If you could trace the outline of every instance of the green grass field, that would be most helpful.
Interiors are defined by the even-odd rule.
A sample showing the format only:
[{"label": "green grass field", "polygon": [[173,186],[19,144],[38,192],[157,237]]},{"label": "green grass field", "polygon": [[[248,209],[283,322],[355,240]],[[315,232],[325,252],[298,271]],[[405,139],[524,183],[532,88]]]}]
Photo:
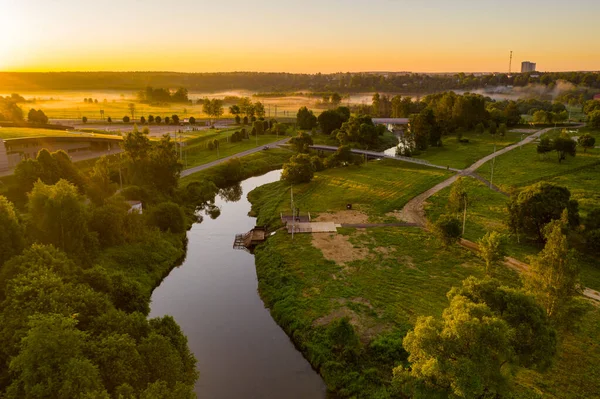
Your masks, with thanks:
[{"label": "green grass field", "polygon": [[48,129],[44,129],[23,127],[0,127],[0,139],[8,139],[34,137],[75,137],[80,136],[89,137],[116,138],[115,135],[107,134],[89,133],[91,132],[84,133],[72,131]]},{"label": "green grass field", "polygon": [[[248,140],[244,140],[240,142],[233,143],[227,142],[221,142],[218,151],[215,149],[211,150],[207,148],[208,138],[204,141],[198,143],[190,148],[184,147],[183,160],[185,168],[201,165],[226,157],[274,142],[283,139],[285,136],[268,135],[264,135],[257,138],[252,137]],[[223,138],[220,134],[218,137]]]},{"label": "green grass field", "polygon": [[[287,232],[279,231],[255,252],[260,293],[276,321],[283,327],[309,360],[321,373],[330,388],[357,389],[363,397],[384,397],[382,389],[389,381],[393,364],[382,360],[369,349],[369,344],[382,338],[402,336],[421,314],[439,316],[447,305],[446,292],[469,275],[483,276],[483,264],[475,255],[457,246],[445,248],[432,236],[418,228],[375,228],[363,229],[339,229],[338,235],[296,235],[293,241]],[[335,169],[318,173],[311,183],[294,186],[294,199],[302,211],[335,212],[344,209],[347,197],[373,220],[384,218],[386,212],[399,207],[417,193],[432,186],[443,177],[417,171],[411,167],[387,162],[371,162],[368,166]],[[597,366],[600,362],[600,346],[597,340],[600,326],[600,310],[591,307],[576,335],[567,336],[562,343],[554,366],[544,374],[522,369],[516,375],[516,397],[536,398],[534,391],[552,398],[567,398],[592,397],[600,391]],[[476,239],[492,226],[501,229],[506,197],[490,190],[474,179],[469,179],[468,190],[475,202],[468,213],[467,238]],[[339,361],[332,352],[326,337],[325,326],[334,318],[349,317],[364,345],[357,363],[341,363],[340,375],[330,371],[331,361]],[[249,196],[259,224],[266,223],[277,226],[278,213],[289,209],[289,187],[281,181],[255,189]],[[521,283],[516,273],[506,268],[499,268],[497,276],[507,284],[517,286]],[[434,197],[428,211],[429,216],[438,208],[445,208],[447,190]],[[406,359],[399,355],[396,365]]]},{"label": "green grass field", "polygon": [[[104,119],[110,116],[115,121],[121,121],[124,116],[132,116],[129,109],[129,103],[135,103],[135,118],[151,115],[164,117],[176,114],[182,119],[193,116],[198,120],[205,120],[209,118],[202,110],[202,104],[197,104],[197,100],[205,97],[222,99],[226,96],[246,96],[251,98],[253,102],[259,101],[264,104],[267,116],[282,118],[295,117],[298,110],[301,106],[306,106],[320,112],[316,107],[319,99],[305,96],[265,97],[253,97],[250,91],[230,91],[217,93],[199,92],[190,92],[189,97],[194,103],[177,103],[154,105],[139,103],[136,97],[136,91],[64,91],[30,92],[20,92],[28,100],[35,98],[35,102],[20,103],[20,105],[26,115],[30,108],[42,109],[50,119],[71,119],[80,120],[85,115],[88,119],[90,124],[101,121],[100,109],[104,111]],[[228,109],[230,104],[225,104],[223,118],[231,118]],[[91,98],[99,101],[91,103],[84,102],[83,98]]]},{"label": "green grass field", "polygon": [[[293,186],[295,206],[300,208],[301,212],[310,212],[313,216],[320,212],[345,210],[347,204],[352,204],[353,209],[366,213],[372,221],[398,221],[394,218],[385,215],[386,213],[401,209],[408,200],[447,178],[453,174],[442,170],[391,160],[373,161],[361,166],[353,166],[331,169],[316,174],[312,182]],[[279,215],[279,212],[290,212],[290,186],[283,182],[277,182],[270,186],[261,187],[256,191],[269,190],[271,195],[260,197],[269,202],[269,211],[260,215]],[[259,224],[263,222],[259,218]]]},{"label": "green grass field", "polygon": [[[600,149],[592,149],[585,153],[578,147],[576,157],[569,157],[561,163],[558,162],[556,152],[548,153],[544,158],[536,152],[537,144],[529,144],[500,156],[496,158],[494,165],[494,171],[493,182],[507,191],[513,186],[523,186],[531,184],[542,179],[568,174],[581,168],[600,162]],[[492,163],[488,162],[478,169],[477,173],[489,180],[491,176]]]},{"label": "green grass field", "polygon": [[434,164],[444,166],[449,166],[453,168],[464,169],[485,156],[494,152],[494,145],[498,150],[519,141],[528,135],[514,132],[507,132],[503,138],[499,134],[493,135],[488,133],[478,134],[474,132],[469,132],[463,135],[463,139],[468,139],[470,143],[460,143],[455,136],[443,137],[443,147],[430,147],[425,151],[415,157],[427,160]]}]

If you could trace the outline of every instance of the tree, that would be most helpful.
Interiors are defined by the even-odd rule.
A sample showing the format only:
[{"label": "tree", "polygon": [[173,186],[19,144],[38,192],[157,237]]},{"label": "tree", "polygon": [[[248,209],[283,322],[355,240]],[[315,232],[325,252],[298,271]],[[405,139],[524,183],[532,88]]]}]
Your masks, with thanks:
[{"label": "tree", "polygon": [[[600,109],[598,109],[588,114],[587,122],[587,126],[588,126],[594,129],[600,129]],[[596,103],[600,103],[600,101],[595,101]]]},{"label": "tree", "polygon": [[85,125],[86,124],[88,120],[89,119],[85,116],[82,117],[82,121]]},{"label": "tree", "polygon": [[129,103],[128,106],[129,111],[132,119],[135,119],[135,112],[136,108],[134,103]]},{"label": "tree", "polygon": [[169,134],[165,134],[158,143],[153,146],[149,152],[148,165],[148,170],[149,174],[144,182],[146,184],[151,183],[156,190],[166,195],[172,195],[177,188],[180,175],[183,166],[179,159],[176,148],[176,144],[172,139]]},{"label": "tree", "polygon": [[327,110],[322,112],[317,119],[318,123],[321,128],[323,134],[329,135],[335,130],[341,128],[343,123],[342,116],[337,110]]},{"label": "tree", "polygon": [[540,242],[544,242],[544,227],[553,220],[560,219],[564,210],[568,211],[568,219],[570,227],[573,228],[579,225],[578,201],[571,200],[571,193],[567,188],[544,182],[541,182],[524,188],[522,191],[515,195],[511,196],[508,206],[508,225],[512,233],[517,235],[521,233],[528,235],[537,237]]},{"label": "tree", "polygon": [[582,294],[582,288],[579,281],[580,270],[572,252],[568,248],[567,238],[563,232],[567,224],[564,216],[562,220],[554,220],[547,225],[544,230],[546,242],[544,249],[536,256],[530,258],[530,268],[525,276],[525,287],[537,300],[545,310],[548,316],[558,324],[563,324],[577,313],[573,311],[575,306],[574,301],[575,297]]},{"label": "tree", "polygon": [[24,247],[24,231],[19,221],[13,205],[6,197],[0,195],[0,268],[7,260],[21,252]]},{"label": "tree", "polygon": [[585,134],[579,137],[578,142],[579,145],[584,148],[584,153],[586,153],[588,148],[589,149],[594,148],[595,144],[596,141],[594,137],[588,133]]},{"label": "tree", "polygon": [[450,212],[457,213],[464,211],[468,204],[468,194],[466,190],[464,177],[459,177],[456,182],[452,184],[448,200],[447,207]]},{"label": "tree", "polygon": [[300,132],[297,136],[292,138],[290,141],[295,150],[301,153],[306,153],[309,151],[309,147],[313,145],[313,141],[312,136],[305,132]]},{"label": "tree", "polygon": [[148,117],[148,123],[150,124],[154,123],[155,119],[153,115],[150,114]]},{"label": "tree", "polygon": [[513,350],[511,346],[511,329],[508,323],[494,314],[486,304],[473,302],[463,295],[456,295],[451,298],[449,307],[444,310],[441,321],[432,317],[419,316],[413,330],[408,332],[403,341],[403,346],[410,354],[408,358],[412,368],[406,369],[401,366],[394,369],[394,379],[404,393],[412,397],[425,397],[417,393],[421,384],[429,389],[453,394],[457,397],[472,398],[492,397],[505,393],[508,389],[510,377],[509,373]]},{"label": "tree", "polygon": [[497,132],[497,126],[496,122],[492,121],[490,121],[489,126],[489,131],[491,135],[495,135]]},{"label": "tree", "polygon": [[437,146],[441,146],[441,131],[435,119],[435,116],[431,108],[427,108],[411,118],[410,125],[410,135],[415,144],[416,148],[419,150],[426,150],[429,145]]},{"label": "tree", "polygon": [[506,134],[508,129],[506,123],[501,123],[498,128],[498,132],[503,138]]},{"label": "tree", "polygon": [[295,184],[310,182],[314,175],[314,169],[309,154],[298,154],[292,157],[291,157],[289,162],[284,164],[281,179],[287,181],[288,183]]},{"label": "tree", "polygon": [[180,119],[179,119],[178,115],[175,114],[171,116],[172,123],[175,125],[179,125],[179,123]]},{"label": "tree", "polygon": [[28,120],[30,123],[34,123],[45,124],[48,122],[48,118],[42,110],[39,110],[31,109],[28,114]]},{"label": "tree", "polygon": [[109,116],[107,119],[108,124],[109,123],[112,123],[112,118]]},{"label": "tree", "polygon": [[190,118],[189,116],[189,121],[190,125],[195,125],[196,121],[195,117],[191,116]]},{"label": "tree", "polygon": [[241,122],[241,119],[239,115],[235,115],[235,122],[238,126]]},{"label": "tree", "polygon": [[317,117],[313,114],[312,110],[308,110],[307,107],[303,107],[298,110],[297,116],[297,121],[299,129],[310,130],[317,125]]},{"label": "tree", "polygon": [[31,218],[31,235],[41,243],[53,245],[69,254],[72,254],[84,259],[87,254],[93,253],[95,241],[88,231],[86,212],[83,200],[74,185],[65,180],[61,179],[54,185],[47,185],[39,181],[35,183],[32,191],[28,195],[29,200],[28,207]]},{"label": "tree", "polygon": [[537,124],[547,124],[552,123],[551,117],[551,113],[549,113],[543,110],[537,110],[533,115],[533,122]]},{"label": "tree", "polygon": [[229,111],[231,115],[238,116],[240,115],[241,111],[239,106],[237,105],[233,105],[229,107]]},{"label": "tree", "polygon": [[483,123],[480,123],[475,126],[475,132],[479,134],[483,134],[484,132],[484,127]]},{"label": "tree", "polygon": [[92,397],[102,399],[108,399],[109,397],[103,386],[97,367],[88,359],[84,355],[87,337],[85,333],[76,329],[77,322],[74,318],[57,315],[39,315],[31,319],[30,328],[21,345],[21,352],[10,362],[10,370],[15,374],[15,378],[7,390],[7,398],[41,397],[72,398]]},{"label": "tree", "polygon": [[159,204],[150,210],[150,218],[151,223],[162,231],[169,231],[172,233],[176,234],[185,232],[186,227],[185,216],[181,207],[173,202],[164,202]]},{"label": "tree", "polygon": [[330,100],[332,104],[333,105],[337,107],[341,103],[342,99],[342,98],[339,93],[335,92],[331,94]]},{"label": "tree", "polygon": [[559,164],[563,160],[565,160],[567,154],[574,157],[576,154],[576,142],[570,138],[567,134],[562,134],[559,137],[555,138],[552,142],[553,149],[557,152],[558,156]]},{"label": "tree", "polygon": [[549,138],[547,137],[542,137],[540,140],[539,144],[537,146],[537,153],[542,155],[543,156],[553,150],[552,143],[551,143]]},{"label": "tree", "polygon": [[456,218],[448,215],[443,215],[430,227],[434,235],[443,242],[444,245],[447,246],[455,242],[460,238],[462,229],[460,221]]},{"label": "tree", "polygon": [[496,264],[503,259],[505,255],[504,242],[504,237],[499,233],[495,231],[488,232],[478,241],[479,251],[479,255],[486,264],[486,274],[492,275]]},{"label": "tree", "polygon": [[128,117],[127,115],[122,118],[124,119],[122,119],[124,123],[129,123],[130,121],[129,115]]},{"label": "tree", "polygon": [[545,310],[538,304],[533,296],[527,294],[523,290],[502,286],[498,280],[490,278],[480,279],[471,276],[462,282],[462,287],[453,287],[447,295],[449,300],[458,295],[466,297],[471,301],[478,304],[485,304],[494,314],[507,322],[514,333],[509,337],[515,355],[511,360],[519,365],[541,371],[546,370],[551,364],[557,349],[557,341],[556,332],[546,314]]},{"label": "tree", "polygon": [[170,117],[168,116],[167,116],[164,118],[164,122],[167,126],[168,125],[171,123]]},{"label": "tree", "polygon": [[141,124],[145,124],[146,122],[146,118],[143,116],[140,117],[140,122]]},{"label": "tree", "polygon": [[265,116],[265,109],[264,105],[260,102],[256,102],[254,105],[254,107],[255,113],[258,118],[264,118]]},{"label": "tree", "polygon": [[162,119],[160,116],[156,116],[155,118],[155,122],[157,125],[161,123]]}]

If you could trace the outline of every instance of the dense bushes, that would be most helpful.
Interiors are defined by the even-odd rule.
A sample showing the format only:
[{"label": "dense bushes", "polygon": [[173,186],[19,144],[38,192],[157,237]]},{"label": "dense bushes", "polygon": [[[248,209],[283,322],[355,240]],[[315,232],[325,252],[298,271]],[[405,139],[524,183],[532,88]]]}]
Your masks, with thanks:
[{"label": "dense bushes", "polygon": [[157,227],[162,231],[169,231],[176,234],[184,232],[186,228],[185,217],[183,210],[180,206],[172,202],[164,202],[151,209],[149,218],[152,224]]}]

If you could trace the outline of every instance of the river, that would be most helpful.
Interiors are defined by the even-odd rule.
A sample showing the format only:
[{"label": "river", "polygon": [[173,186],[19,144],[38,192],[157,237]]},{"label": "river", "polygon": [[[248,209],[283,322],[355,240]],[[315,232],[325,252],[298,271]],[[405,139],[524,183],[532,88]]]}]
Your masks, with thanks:
[{"label": "river", "polygon": [[281,171],[272,171],[262,176],[250,178],[241,183],[242,193],[240,200],[232,202],[218,196],[215,203],[221,210],[221,215],[215,219],[205,217],[203,222],[195,224],[187,234],[188,240],[187,257],[181,266],[173,270],[153,292],[150,317],[172,315],[188,337],[189,347],[196,357],[200,377],[196,385],[196,392],[199,398],[210,399],[253,398],[299,398],[325,398],[325,385],[320,377],[294,346],[286,334],[274,321],[258,295],[254,256],[244,251],[232,249],[235,234],[246,232],[255,226],[255,219],[247,215],[251,206],[246,197],[248,192],[261,185],[279,180]]}]

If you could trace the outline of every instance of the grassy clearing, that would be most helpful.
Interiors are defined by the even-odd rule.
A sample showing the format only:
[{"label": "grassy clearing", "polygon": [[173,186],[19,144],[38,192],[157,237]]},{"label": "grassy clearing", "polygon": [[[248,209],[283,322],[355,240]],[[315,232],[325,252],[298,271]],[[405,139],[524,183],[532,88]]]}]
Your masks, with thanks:
[{"label": "grassy clearing", "polygon": [[[505,223],[507,213],[506,206],[509,198],[490,189],[482,183],[474,179],[466,178],[465,184],[471,203],[468,209],[465,233],[465,238],[475,242],[481,238],[486,232],[495,230],[509,236],[509,231]],[[548,179],[547,181],[566,186],[570,189],[574,198],[581,202],[582,215],[593,206],[600,204],[600,183],[597,178],[600,174],[600,165],[568,175]],[[583,284],[593,289],[600,290],[600,268],[597,264],[597,260],[586,254],[581,254],[578,259],[581,267]],[[537,254],[543,247],[538,243],[521,238],[519,243],[515,237],[510,236],[507,243],[507,250],[509,255],[526,262],[529,256]],[[446,206],[451,188],[450,186],[430,198],[426,207],[426,212],[428,219],[435,220],[442,214],[447,212]],[[462,214],[456,216],[462,219]]]},{"label": "grassy clearing", "polygon": [[258,136],[258,139],[252,137],[248,140],[244,140],[240,142],[233,143],[227,142],[221,142],[218,151],[216,149],[211,150],[206,147],[208,139],[204,142],[199,143],[195,146],[189,149],[185,148],[183,156],[185,168],[201,165],[226,157],[233,155],[280,140],[285,137],[273,135],[264,135],[262,136]]},{"label": "grassy clearing", "polygon": [[85,133],[63,130],[43,129],[24,127],[0,127],[0,139],[12,139],[16,138],[39,137],[96,137],[115,139],[115,135],[91,133]]},{"label": "grassy clearing", "polygon": [[[561,163],[558,162],[556,153],[549,153],[544,157],[538,156],[536,149],[538,144],[529,144],[497,157],[495,161],[493,183],[498,185],[505,191],[509,191],[511,186],[519,187],[529,185],[541,180],[569,174],[574,172],[581,168],[600,162],[600,149],[590,149],[585,154],[579,146],[577,149],[577,155],[574,157],[567,156],[567,159]],[[492,163],[488,162],[478,169],[477,173],[488,179],[490,178]]]},{"label": "grassy clearing", "polygon": [[[469,275],[483,276],[483,265],[475,255],[457,246],[446,248],[426,232],[415,228],[375,228],[371,229],[340,229],[337,235],[323,234],[320,238],[299,234],[294,237],[281,230],[255,251],[260,294],[275,319],[286,331],[325,380],[329,389],[348,396],[386,398],[393,366],[406,362],[406,354],[401,347],[401,338],[421,314],[438,316],[447,305],[446,292]],[[336,212],[343,209],[348,198],[372,219],[379,219],[414,195],[435,184],[437,179],[429,175],[418,175],[410,166],[386,162],[371,162],[368,166],[328,170],[317,174],[311,183],[294,187],[294,197],[301,210]],[[600,310],[591,307],[579,331],[562,342],[555,365],[544,374],[526,370],[519,370],[516,380],[516,397],[535,397],[539,394],[554,398],[595,397],[600,391],[597,366],[600,362],[600,346],[597,341],[600,325]],[[503,231],[506,197],[490,190],[478,181],[468,178],[467,187],[474,202],[467,220],[467,238],[476,240],[492,227]],[[276,226],[279,212],[289,207],[289,187],[280,182],[256,188],[249,196],[259,222]],[[363,344],[356,358],[348,359],[335,352],[327,331],[331,321],[348,316]],[[427,214],[433,218],[444,211],[449,188],[432,197]],[[507,284],[518,287],[520,280],[516,273],[506,268],[499,268],[498,277]],[[380,344],[393,356],[382,356]],[[536,253],[534,247],[522,251]]]},{"label": "grassy clearing", "polygon": [[[272,170],[280,169],[282,166],[294,153],[286,149],[272,149],[268,151],[262,151],[240,158],[242,162],[242,175],[244,179],[252,176],[263,174]],[[180,181],[180,185],[183,186],[196,181],[211,180],[218,185],[222,172],[221,165],[184,177]]]},{"label": "grassy clearing", "polygon": [[[371,161],[365,165],[331,169],[316,174],[312,182],[294,186],[294,201],[296,206],[300,208],[301,212],[310,212],[313,216],[321,212],[345,210],[348,203],[352,204],[353,209],[366,213],[371,221],[397,220],[386,215],[386,213],[401,209],[408,200],[447,178],[452,174],[442,170],[424,167],[392,160]],[[290,186],[283,182],[278,182],[256,189],[260,191],[270,191],[268,196],[257,195],[263,200],[268,202],[269,211],[260,213],[259,223],[269,222],[267,218],[271,218],[281,212],[290,212]]]},{"label": "grassy clearing", "polygon": [[[230,91],[218,93],[198,92],[189,92],[189,98],[193,100],[193,104],[185,103],[177,103],[154,105],[138,103],[135,91],[130,90],[116,91],[79,91],[70,91],[20,92],[27,99],[37,98],[35,102],[19,104],[26,114],[31,108],[42,109],[50,119],[71,119],[80,120],[84,116],[88,117],[90,123],[101,120],[100,110],[104,110],[104,118],[111,117],[114,121],[121,120],[126,115],[130,117],[129,103],[134,103],[136,108],[135,118],[151,115],[164,117],[176,114],[182,119],[193,116],[197,119],[209,119],[202,111],[202,104],[197,104],[196,100],[207,97],[223,99],[227,95],[252,97],[253,92],[245,91]],[[295,117],[299,108],[303,106],[315,108],[319,99],[305,96],[286,96],[284,97],[253,97],[252,102],[261,101],[265,106],[266,116],[276,117]],[[98,103],[83,103],[84,98],[98,99]],[[224,106],[225,113],[222,118],[231,118],[228,112],[229,103]]]},{"label": "grassy clearing", "polygon": [[468,132],[463,135],[463,139],[468,139],[470,143],[460,143],[457,138],[452,136],[443,138],[443,147],[430,147],[424,152],[414,157],[418,158],[425,159],[434,164],[453,167],[453,168],[464,169],[485,156],[494,152],[494,145],[496,145],[496,149],[501,149],[509,145],[519,141],[527,135],[514,132],[507,132],[503,138],[499,134],[493,135],[488,133],[478,134],[474,132]]}]

